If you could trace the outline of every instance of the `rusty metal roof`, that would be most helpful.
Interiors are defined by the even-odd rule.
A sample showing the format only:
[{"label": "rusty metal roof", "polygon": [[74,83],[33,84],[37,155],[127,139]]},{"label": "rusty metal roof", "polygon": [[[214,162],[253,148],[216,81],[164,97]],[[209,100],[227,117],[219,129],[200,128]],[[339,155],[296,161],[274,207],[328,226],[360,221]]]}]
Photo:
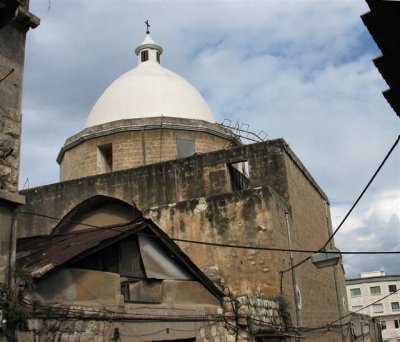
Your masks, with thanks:
[{"label": "rusty metal roof", "polygon": [[212,293],[219,298],[222,298],[222,293],[212,282],[191,260],[159,227],[150,220],[141,217],[127,224],[97,228],[93,228],[62,234],[45,235],[22,238],[17,240],[17,266],[23,268],[29,273],[32,278],[40,278],[46,274],[56,269],[70,265],[77,261],[102,249],[132,234],[144,234],[158,238],[160,242],[184,267]]},{"label": "rusty metal roof", "polygon": [[102,228],[93,228],[62,234],[36,236],[18,239],[17,244],[17,265],[27,270],[33,278],[39,278],[51,270],[67,263],[70,263],[107,246],[112,243],[124,237],[128,234],[143,228],[144,221],[142,220],[125,225]]}]

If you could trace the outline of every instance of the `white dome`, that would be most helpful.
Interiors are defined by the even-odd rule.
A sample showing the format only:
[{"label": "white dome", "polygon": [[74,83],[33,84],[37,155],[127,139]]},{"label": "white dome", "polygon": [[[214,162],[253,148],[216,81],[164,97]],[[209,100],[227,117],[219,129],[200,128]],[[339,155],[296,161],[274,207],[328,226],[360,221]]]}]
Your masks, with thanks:
[{"label": "white dome", "polygon": [[215,120],[211,111],[204,99],[196,89],[184,79],[175,73],[163,67],[157,62],[156,58],[150,58],[144,62],[140,62],[140,54],[141,50],[149,50],[149,53],[156,53],[155,49],[162,54],[162,49],[153,42],[148,35],[142,45],[135,50],[139,57],[139,66],[122,75],[109,86],[100,97],[92,109],[87,120],[86,128],[93,126],[122,119],[130,119],[166,116],[193,119],[197,119],[215,123]]}]

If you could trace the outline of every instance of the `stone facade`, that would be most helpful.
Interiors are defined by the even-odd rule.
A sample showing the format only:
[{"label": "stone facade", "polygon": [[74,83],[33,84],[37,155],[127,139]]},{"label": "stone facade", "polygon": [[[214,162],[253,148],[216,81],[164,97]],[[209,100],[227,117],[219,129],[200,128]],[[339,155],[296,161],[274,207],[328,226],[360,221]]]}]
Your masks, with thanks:
[{"label": "stone facade", "polygon": [[[141,210],[173,238],[227,244],[288,249],[290,240],[293,249],[315,250],[323,246],[331,231],[328,199],[302,164],[282,139],[267,142],[231,148],[166,162],[78,179],[32,189],[23,192],[27,199],[26,211],[62,218],[84,201],[98,195],[110,196],[134,205]],[[284,298],[291,323],[306,328],[297,330],[289,329],[293,335],[296,331],[311,341],[321,341],[308,327],[323,326],[348,313],[345,307],[344,271],[341,264],[335,268],[317,269],[309,261],[295,269],[296,283],[301,295],[301,308],[296,311],[292,274],[286,270],[290,267],[290,254],[286,251],[275,251],[211,246],[178,242],[180,246],[199,267],[216,267],[220,272],[220,284],[230,289],[235,297],[247,296],[274,299]],[[54,219],[22,213],[17,216],[20,236],[50,233],[58,222]],[[249,186],[236,189],[232,181],[231,165],[240,162],[249,163]],[[349,339],[348,322],[344,319],[342,330],[339,325],[330,330],[326,327],[322,334],[325,341],[345,341]],[[294,252],[294,263],[298,262],[308,254]]]},{"label": "stone facade", "polygon": [[20,140],[22,113],[22,97],[26,34],[29,29],[36,27],[40,20],[28,11],[29,1],[0,0],[0,228],[0,313],[9,299],[9,286],[11,282],[15,263],[15,250],[16,228],[14,218],[15,210],[19,204],[24,203],[24,198],[17,193],[18,187],[21,138]]},{"label": "stone facade", "polygon": [[28,12],[28,1],[7,1],[5,5],[1,0],[0,12],[0,95],[0,190],[16,192],[18,189],[19,165],[20,157],[20,134],[21,134],[23,77],[25,53],[25,46],[26,32],[31,28],[36,27],[39,23],[39,19]]},{"label": "stone facade", "polygon": [[[178,118],[161,117],[155,118],[124,120],[91,127],[68,139],[58,158],[60,164],[62,181],[90,176],[106,172],[123,170],[136,167],[177,159],[178,155],[177,140],[181,139],[193,141],[194,145],[193,154],[200,154],[228,148],[241,144],[231,132],[216,124],[212,124],[204,121]],[[102,146],[109,146],[110,164],[107,171],[99,164],[101,156],[99,154]]]}]

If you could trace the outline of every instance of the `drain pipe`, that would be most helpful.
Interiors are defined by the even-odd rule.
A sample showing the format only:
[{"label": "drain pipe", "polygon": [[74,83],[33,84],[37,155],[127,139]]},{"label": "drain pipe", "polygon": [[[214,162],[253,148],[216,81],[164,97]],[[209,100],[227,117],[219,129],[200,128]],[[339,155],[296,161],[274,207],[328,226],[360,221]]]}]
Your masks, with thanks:
[{"label": "drain pipe", "polygon": [[[333,269],[333,273],[334,281],[336,296],[338,312],[339,316],[340,330],[341,338],[342,342],[343,342],[347,341],[344,335],[342,321],[343,314],[342,309],[340,304],[340,300],[338,287],[337,274],[337,265],[334,265],[332,269]],[[328,204],[325,200],[325,208],[328,231],[329,238],[332,234],[332,230],[329,212],[328,205]],[[331,250],[335,249],[334,248],[333,244],[333,240],[331,238],[329,245]]]},{"label": "drain pipe", "polygon": [[[299,330],[301,323],[300,315],[299,300],[296,291],[297,286],[296,275],[294,266],[294,262],[292,250],[290,225],[289,218],[289,213],[285,212],[286,223],[289,247],[290,263],[292,278],[292,283],[294,299],[295,304],[296,324],[296,325]],[[296,338],[296,341],[299,342],[300,340],[300,332]]]}]

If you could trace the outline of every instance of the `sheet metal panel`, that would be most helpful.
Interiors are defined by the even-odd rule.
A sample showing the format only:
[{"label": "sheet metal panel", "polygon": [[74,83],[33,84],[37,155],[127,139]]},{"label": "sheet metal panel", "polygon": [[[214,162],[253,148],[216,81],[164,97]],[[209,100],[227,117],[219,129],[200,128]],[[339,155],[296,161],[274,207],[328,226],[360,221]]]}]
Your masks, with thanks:
[{"label": "sheet metal panel", "polygon": [[173,255],[170,251],[169,253],[157,243],[155,239],[144,236],[139,236],[139,246],[147,278],[159,279],[180,280],[192,280],[193,276],[183,267],[176,262],[173,257]]}]

